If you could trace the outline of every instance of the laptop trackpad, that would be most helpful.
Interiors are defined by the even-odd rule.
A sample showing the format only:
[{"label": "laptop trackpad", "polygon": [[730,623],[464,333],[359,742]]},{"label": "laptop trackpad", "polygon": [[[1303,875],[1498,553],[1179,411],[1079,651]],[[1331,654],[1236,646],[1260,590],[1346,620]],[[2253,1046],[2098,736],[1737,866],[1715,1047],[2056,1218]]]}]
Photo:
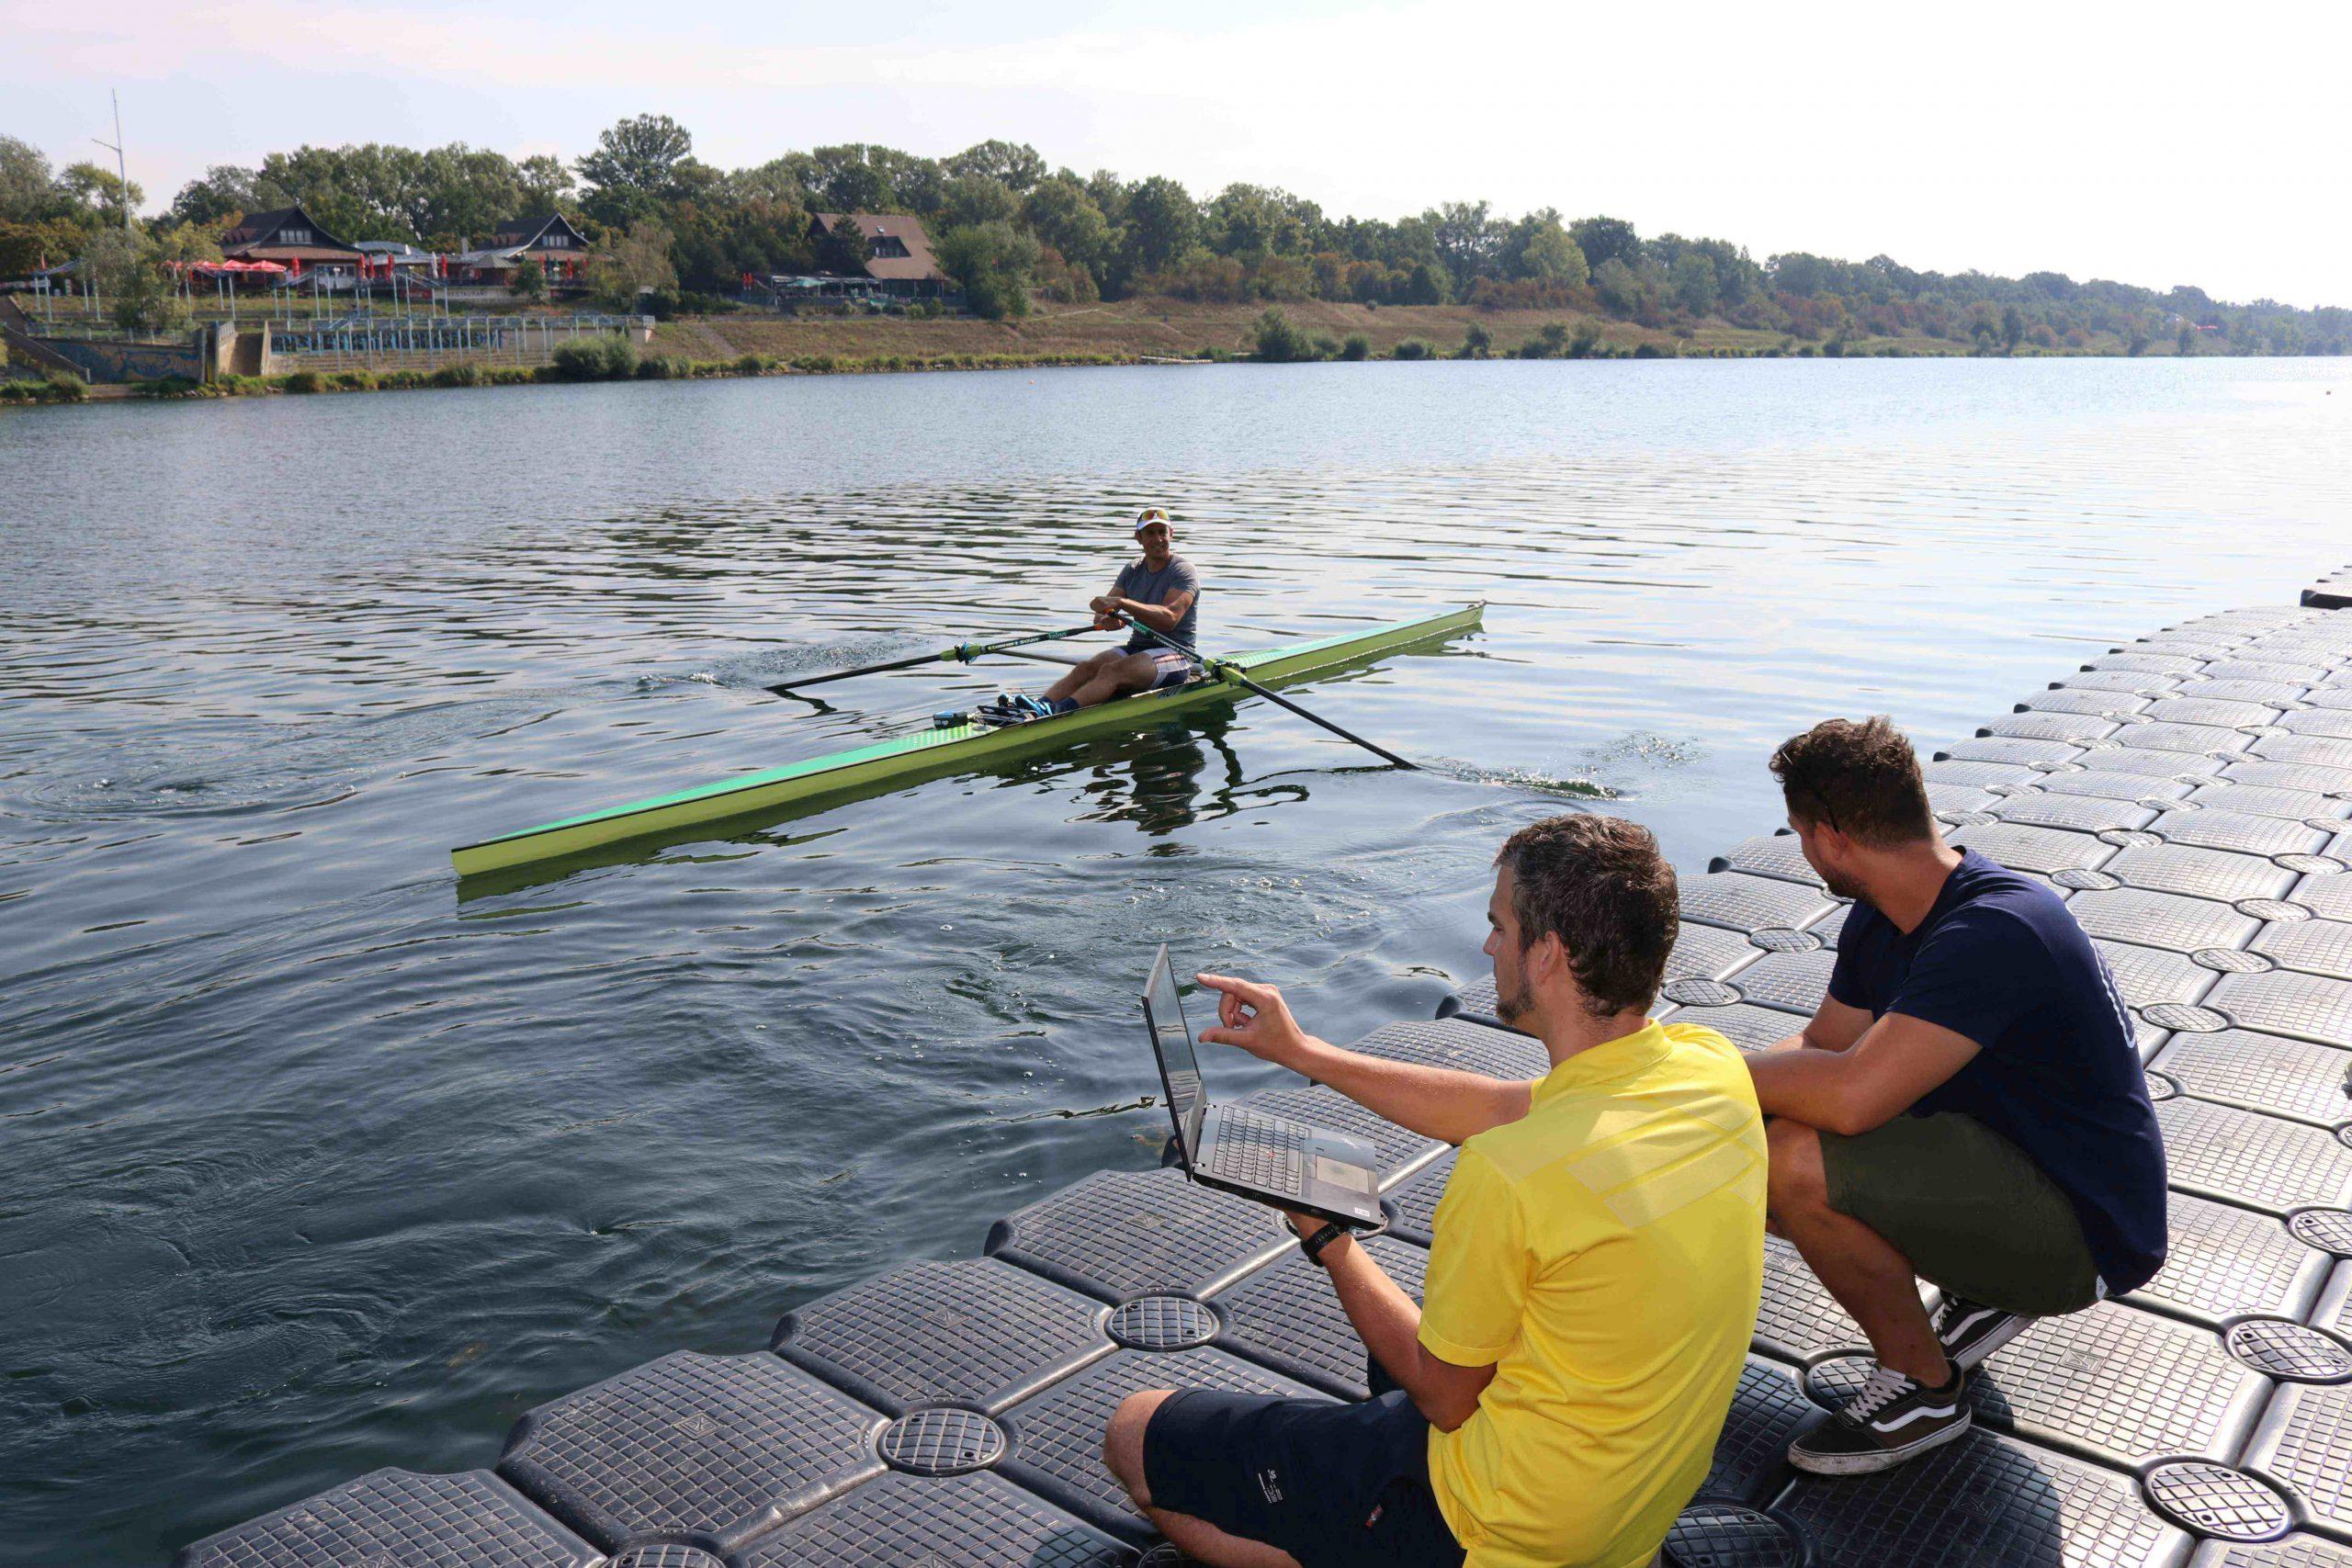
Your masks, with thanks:
[{"label": "laptop trackpad", "polygon": [[1363,1166],[1337,1159],[1318,1152],[1312,1158],[1312,1176],[1315,1180],[1325,1185],[1360,1196],[1368,1196],[1374,1191],[1374,1174]]}]

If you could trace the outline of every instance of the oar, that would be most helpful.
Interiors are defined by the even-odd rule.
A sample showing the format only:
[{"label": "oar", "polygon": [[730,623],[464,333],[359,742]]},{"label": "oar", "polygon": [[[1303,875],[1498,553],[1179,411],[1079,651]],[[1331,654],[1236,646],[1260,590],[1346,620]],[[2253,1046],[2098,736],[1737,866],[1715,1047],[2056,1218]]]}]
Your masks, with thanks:
[{"label": "oar", "polygon": [[1228,660],[1205,656],[1141,621],[1129,617],[1129,624],[1163,645],[1185,656],[1219,678],[1227,680],[1372,752],[1396,766],[1415,771],[1419,765],[1314,713],[1250,679],[1236,664]]},{"label": "oar", "polygon": [[1063,639],[1086,634],[1096,628],[1091,625],[1030,635],[989,644],[960,644],[951,649],[916,655],[910,658],[768,685],[765,690],[779,694],[789,694],[798,688],[870,674],[914,667],[928,663],[952,660],[967,663],[978,658],[1021,646]]}]

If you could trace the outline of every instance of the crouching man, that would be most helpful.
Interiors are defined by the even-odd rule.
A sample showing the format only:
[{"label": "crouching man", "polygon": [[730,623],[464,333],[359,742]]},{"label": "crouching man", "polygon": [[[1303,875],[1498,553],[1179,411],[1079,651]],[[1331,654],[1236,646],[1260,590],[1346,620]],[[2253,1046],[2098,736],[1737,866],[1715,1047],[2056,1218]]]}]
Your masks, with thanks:
[{"label": "crouching man", "polygon": [[[1962,1435],[1972,1419],[1962,1397],[1969,1371],[2039,1317],[2075,1312],[2146,1282],[2165,1261],[2166,1164],[2125,1008],[2102,959],[2064,902],[2043,884],[1941,841],[1912,746],[1885,718],[1827,721],[1781,745],[1771,762],[1805,859],[1834,894],[1852,898],[1825,999],[1802,1032],[1747,1060],[1770,1128],[1771,1220],[1867,1335],[1878,1366],[1840,1414],[1792,1445],[1791,1463],[1819,1475],[1882,1472]],[[1919,1278],[1941,1288],[1941,1306],[1931,1322],[1919,1295]]]},{"label": "crouching man", "polygon": [[1375,1396],[1360,1405],[1206,1392],[1142,1391],[1122,1403],[1105,1438],[1107,1464],[1160,1530],[1195,1559],[1234,1568],[1383,1564],[1639,1568],[1655,1561],[1666,1532],[1702,1480],[1742,1371],[1760,1294],[1766,1148],[1761,1120],[1740,1055],[1714,1031],[1647,1019],[1677,929],[1676,879],[1646,829],[1617,818],[1566,815],[1521,829],[1500,850],[1487,940],[1502,1014],[1541,1040],[1553,1066],[1542,1079],[1517,1082],[1359,1055],[1304,1033],[1273,987],[1204,974],[1200,982],[1221,992],[1220,1023],[1202,1039],[1235,1045],[1331,1086],[1391,1121],[1462,1147],[1435,1215],[1424,1306],[1418,1306],[1350,1236],[1306,1216],[1289,1216],[1308,1256],[1325,1269],[1374,1366]]}]

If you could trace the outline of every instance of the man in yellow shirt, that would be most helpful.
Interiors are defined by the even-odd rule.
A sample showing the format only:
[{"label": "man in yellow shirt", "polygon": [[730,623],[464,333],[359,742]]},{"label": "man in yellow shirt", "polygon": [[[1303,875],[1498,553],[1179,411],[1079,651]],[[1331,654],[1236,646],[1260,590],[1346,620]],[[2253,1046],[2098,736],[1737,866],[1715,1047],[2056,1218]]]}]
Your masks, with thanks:
[{"label": "man in yellow shirt", "polygon": [[1303,1033],[1273,987],[1204,974],[1200,982],[1222,993],[1219,1025],[1201,1038],[1238,1046],[1329,1085],[1392,1121],[1463,1147],[1436,1215],[1424,1306],[1419,1308],[1345,1233],[1292,1214],[1307,1254],[1325,1268],[1387,1390],[1357,1405],[1205,1392],[1143,1391],[1122,1403],[1106,1433],[1105,1461],[1159,1528],[1193,1558],[1231,1568],[1471,1563],[1472,1568],[1643,1568],[1703,1478],[1743,1367],[1759,1299],[1767,1160],[1763,1124],[1740,1053],[1714,1031],[1647,1019],[1677,930],[1676,882],[1648,830],[1623,819],[1566,815],[1521,829],[1499,852],[1487,942],[1501,1014],[1543,1041],[1553,1070],[1529,1083],[1360,1056]]}]

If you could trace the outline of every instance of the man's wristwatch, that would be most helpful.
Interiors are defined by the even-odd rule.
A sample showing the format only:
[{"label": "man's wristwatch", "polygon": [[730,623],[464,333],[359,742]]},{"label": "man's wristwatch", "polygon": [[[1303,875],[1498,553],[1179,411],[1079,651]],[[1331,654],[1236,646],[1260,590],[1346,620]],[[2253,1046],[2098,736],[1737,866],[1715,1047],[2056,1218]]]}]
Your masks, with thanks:
[{"label": "man's wristwatch", "polygon": [[1331,1244],[1348,1234],[1346,1228],[1335,1222],[1328,1223],[1311,1234],[1301,1234],[1299,1239],[1303,1252],[1310,1262],[1321,1266],[1321,1253]]}]

